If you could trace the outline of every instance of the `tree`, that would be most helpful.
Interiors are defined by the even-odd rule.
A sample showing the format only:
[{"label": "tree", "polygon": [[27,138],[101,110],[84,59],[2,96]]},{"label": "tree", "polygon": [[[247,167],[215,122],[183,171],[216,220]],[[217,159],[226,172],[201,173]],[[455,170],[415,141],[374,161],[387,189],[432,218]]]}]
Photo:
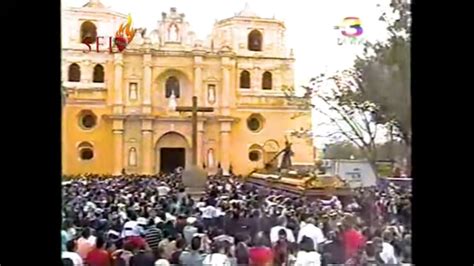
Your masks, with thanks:
[{"label": "tree", "polygon": [[[333,132],[329,135],[342,137],[359,148],[362,155],[370,161],[374,167],[378,157],[377,152],[378,147],[374,141],[380,136],[381,128],[391,132],[391,136],[402,141],[409,147],[411,146],[411,114],[410,83],[410,4],[402,1],[392,0],[393,14],[382,13],[381,20],[387,21],[387,26],[390,36],[386,42],[366,43],[364,55],[356,60],[353,68],[341,71],[329,77],[322,74],[311,80],[310,86],[304,87],[306,91],[304,98],[309,99],[315,97],[320,100],[319,104],[309,104],[317,111],[329,119],[330,123],[337,128],[337,132]],[[410,159],[410,148],[406,157]],[[391,15],[399,16],[393,19]],[[327,111],[323,106],[328,107]]]},{"label": "tree", "polygon": [[324,158],[327,159],[351,159],[352,156],[355,159],[359,159],[363,157],[360,153],[359,149],[350,142],[346,141],[341,141],[343,142],[337,142],[327,145],[325,150],[325,154]]}]

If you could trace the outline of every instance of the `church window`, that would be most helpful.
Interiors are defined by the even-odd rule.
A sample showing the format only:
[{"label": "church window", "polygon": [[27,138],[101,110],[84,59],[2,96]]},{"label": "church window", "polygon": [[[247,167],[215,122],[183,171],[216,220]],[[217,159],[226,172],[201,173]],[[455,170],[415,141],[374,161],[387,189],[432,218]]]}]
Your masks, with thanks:
[{"label": "church window", "polygon": [[262,51],[262,36],[261,32],[257,30],[254,30],[250,32],[248,36],[248,49],[251,51]]},{"label": "church window", "polygon": [[84,142],[80,143],[78,148],[79,152],[79,158],[84,161],[91,160],[94,156],[93,146],[88,142]]},{"label": "church window", "polygon": [[91,44],[96,42],[97,34],[97,28],[94,23],[93,23],[89,21],[86,21],[82,23],[80,30],[80,38],[81,43],[84,43]]},{"label": "church window", "polygon": [[88,110],[84,110],[86,111],[82,111],[79,117],[80,117],[80,126],[84,129],[91,129],[96,126],[97,122],[97,118],[95,114],[92,112]]},{"label": "church window", "polygon": [[102,65],[98,64],[94,67],[93,74],[93,82],[96,83],[103,83],[104,81],[104,69]]},{"label": "church window", "polygon": [[243,70],[240,75],[240,88],[249,89],[250,87],[250,73],[248,71],[244,70]]},{"label": "church window", "polygon": [[247,127],[253,132],[259,132],[263,127],[263,123],[264,121],[263,117],[259,114],[252,114],[247,120]]},{"label": "church window", "polygon": [[255,162],[255,161],[259,161],[261,156],[260,152],[256,150],[253,150],[249,152],[249,160]]},{"label": "church window", "polygon": [[272,74],[269,72],[267,71],[263,73],[262,80],[262,89],[265,90],[271,90],[272,88]]},{"label": "church window", "polygon": [[68,75],[68,81],[73,82],[80,82],[81,73],[80,71],[80,67],[78,64],[74,63],[69,66]]},{"label": "church window", "polygon": [[130,83],[129,86],[129,98],[132,102],[133,101],[137,100],[138,96],[138,92],[137,83]]},{"label": "church window", "polygon": [[129,166],[136,166],[137,164],[137,153],[135,148],[133,146],[131,149],[130,147],[129,154]]},{"label": "church window", "polygon": [[173,91],[175,96],[177,98],[179,98],[180,94],[180,86],[179,81],[176,77],[172,76],[166,80],[165,89],[165,94],[166,98],[169,98],[171,95]]}]

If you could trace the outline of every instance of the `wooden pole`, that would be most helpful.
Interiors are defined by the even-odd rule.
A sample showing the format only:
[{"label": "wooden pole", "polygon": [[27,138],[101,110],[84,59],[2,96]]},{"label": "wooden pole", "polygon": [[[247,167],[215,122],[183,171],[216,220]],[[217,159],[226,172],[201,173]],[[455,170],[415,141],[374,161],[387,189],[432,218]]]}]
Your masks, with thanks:
[{"label": "wooden pole", "polygon": [[213,112],[215,108],[211,107],[198,107],[197,102],[197,96],[193,96],[192,99],[192,106],[178,106],[176,107],[176,111],[181,112],[191,112],[192,114],[192,141],[192,145],[191,150],[192,148],[192,155],[191,153],[192,158],[191,163],[192,166],[197,166],[197,158],[198,154],[197,145],[197,136],[198,115],[197,117],[198,112]]}]

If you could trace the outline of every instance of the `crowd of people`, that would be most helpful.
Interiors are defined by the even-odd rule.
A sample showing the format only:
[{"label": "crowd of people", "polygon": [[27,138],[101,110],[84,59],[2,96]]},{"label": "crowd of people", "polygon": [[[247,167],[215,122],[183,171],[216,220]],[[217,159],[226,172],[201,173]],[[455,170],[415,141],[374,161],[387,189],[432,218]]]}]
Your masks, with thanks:
[{"label": "crowd of people", "polygon": [[199,265],[219,266],[248,265],[256,266],[279,265],[311,266],[324,265],[402,265],[411,263],[411,188],[390,186],[382,190],[375,187],[356,190],[353,196],[343,198],[334,196],[311,199],[244,183],[240,177],[210,176],[204,194],[198,197],[187,194],[179,173],[157,176],[126,176],[118,177],[90,176],[76,179],[63,183],[63,206],[62,257],[64,265],[117,266]]}]

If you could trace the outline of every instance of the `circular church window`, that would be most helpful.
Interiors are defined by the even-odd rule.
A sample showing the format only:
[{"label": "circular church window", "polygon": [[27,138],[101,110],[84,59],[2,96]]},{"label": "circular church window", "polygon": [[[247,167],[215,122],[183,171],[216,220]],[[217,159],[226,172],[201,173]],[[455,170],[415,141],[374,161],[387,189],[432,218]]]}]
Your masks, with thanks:
[{"label": "circular church window", "polygon": [[94,113],[93,113],[90,111],[82,111],[80,115],[80,119],[79,123],[82,128],[87,129],[91,129],[95,127],[97,123],[97,118]]},{"label": "circular church window", "polygon": [[252,114],[247,120],[247,126],[251,131],[256,132],[260,131],[263,127],[263,121],[264,121],[263,117],[259,114]]}]

